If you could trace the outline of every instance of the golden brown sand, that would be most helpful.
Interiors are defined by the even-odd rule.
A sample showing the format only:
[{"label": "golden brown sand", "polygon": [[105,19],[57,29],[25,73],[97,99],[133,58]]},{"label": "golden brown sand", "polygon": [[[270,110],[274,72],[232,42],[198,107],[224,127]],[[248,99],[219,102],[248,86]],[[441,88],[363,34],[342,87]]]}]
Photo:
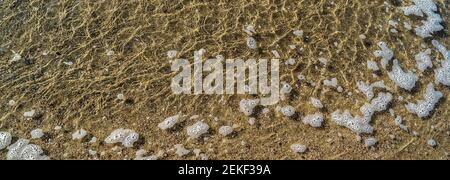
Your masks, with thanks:
[{"label": "golden brown sand", "polygon": [[[404,101],[395,100],[392,107],[419,136],[414,136],[399,129],[394,123],[394,118],[387,113],[378,114],[372,122],[377,131],[373,136],[380,140],[376,148],[370,149],[358,142],[354,133],[331,122],[329,114],[338,109],[350,109],[354,114],[367,101],[363,94],[357,92],[356,82],[361,80],[372,82],[383,80],[391,87],[395,86],[389,79],[386,73],[379,73],[376,79],[366,67],[367,60],[380,61],[372,55],[377,48],[376,42],[387,41],[404,68],[413,69],[415,65],[414,56],[422,50],[421,43],[431,47],[430,40],[424,40],[404,28],[402,22],[407,21],[419,26],[421,19],[404,16],[397,7],[399,1],[390,0],[387,7],[382,0],[250,0],[132,0],[82,1],[70,0],[39,0],[25,1],[3,0],[0,5],[0,130],[10,132],[17,138],[30,138],[30,131],[40,127],[47,133],[43,139],[31,141],[41,146],[52,159],[132,159],[137,149],[147,149],[151,155],[163,151],[167,154],[161,159],[199,159],[193,155],[181,158],[170,151],[176,144],[184,144],[187,149],[199,149],[211,159],[447,159],[450,152],[450,108],[447,98],[442,102],[430,118],[423,120],[405,110],[404,104],[421,98],[427,84],[434,81],[434,73],[430,70],[420,75],[419,87],[412,94],[395,87],[392,91],[395,97],[404,96]],[[299,119],[289,119],[275,112],[273,106],[270,114],[257,116],[257,125],[249,125],[248,118],[239,112],[238,103],[247,96],[173,95],[170,86],[170,82],[175,73],[171,71],[166,53],[170,50],[179,50],[180,57],[193,58],[193,50],[206,49],[206,56],[211,57],[221,54],[228,58],[263,58],[272,57],[271,50],[278,50],[284,59],[297,58],[297,66],[282,66],[282,80],[292,84],[295,92],[288,101],[280,102],[280,106],[289,104],[295,107],[301,116],[317,111],[309,104],[309,96],[318,97],[326,107],[323,111],[326,117],[325,127],[318,129],[305,126]],[[164,119],[180,112],[189,116],[198,115],[211,126],[210,137],[201,141],[189,140],[183,128],[198,121],[186,119],[180,129],[174,132],[163,132],[156,126]],[[123,127],[135,130],[143,137],[134,148],[114,148],[101,142],[112,130]],[[260,46],[259,50],[249,50],[246,45],[245,25],[254,25],[257,32],[256,38]],[[233,125],[237,126],[235,137],[222,138],[217,132],[221,125]],[[344,94],[323,86],[321,81],[336,77],[344,90]],[[309,147],[309,152],[301,155],[292,153],[289,147],[294,143],[302,143]],[[89,131],[89,137],[82,142],[72,140],[72,133],[81,128]],[[448,0],[438,0],[442,16],[449,23]],[[434,37],[450,48],[448,29]],[[392,19],[399,21],[398,33],[391,33],[388,22]],[[11,64],[12,50],[22,55],[23,59]],[[37,113],[33,119],[25,120],[23,113],[34,109]],[[426,143],[431,137],[440,143],[437,148],[430,148]],[[298,38],[292,34],[295,29],[305,30],[304,38]],[[329,65],[325,67],[317,60],[321,57],[329,59]],[[442,86],[436,87],[448,97],[450,88]],[[303,83],[299,83],[297,77],[300,72],[307,78]],[[95,143],[86,142],[94,136],[100,139]],[[117,94],[124,94],[126,100],[117,100]],[[433,59],[443,57],[436,52],[432,52]],[[12,107],[7,105],[11,99],[18,103]],[[97,155],[89,155],[88,150],[97,151]],[[63,126],[61,131],[54,130],[55,126]],[[4,159],[6,152],[1,151],[0,159]],[[292,44],[297,46],[296,51],[289,48]],[[69,67],[63,62],[74,62]],[[367,39],[358,38],[363,33]]]}]

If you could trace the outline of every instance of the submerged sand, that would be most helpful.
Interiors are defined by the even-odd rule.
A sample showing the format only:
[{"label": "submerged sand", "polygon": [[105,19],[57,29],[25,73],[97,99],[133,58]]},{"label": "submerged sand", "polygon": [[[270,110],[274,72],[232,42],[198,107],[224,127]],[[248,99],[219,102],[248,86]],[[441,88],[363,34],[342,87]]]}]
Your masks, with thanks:
[{"label": "submerged sand", "polygon": [[[180,158],[171,150],[177,144],[182,144],[189,150],[199,149],[211,159],[448,159],[450,151],[450,107],[447,98],[450,93],[450,88],[440,85],[435,87],[446,95],[430,118],[422,119],[406,111],[404,104],[421,99],[427,84],[434,81],[434,73],[431,69],[419,75],[420,81],[415,91],[409,92],[396,87],[384,72],[377,73],[377,77],[366,67],[367,60],[380,61],[373,54],[379,41],[387,42],[401,61],[404,68],[415,69],[414,55],[424,50],[423,44],[431,49],[431,39],[422,39],[413,32],[404,28],[402,22],[410,22],[413,26],[420,25],[420,19],[404,15],[397,8],[411,2],[372,0],[335,1],[323,0],[240,0],[236,1],[218,0],[135,0],[131,1],[113,0],[109,1],[39,0],[26,1],[4,0],[0,4],[0,130],[11,132],[15,138],[30,138],[30,133],[33,129],[42,128],[46,134],[43,138],[31,141],[43,148],[50,159],[133,159],[137,150],[144,149],[153,154],[163,151],[165,155],[160,159],[199,159],[194,154]],[[258,114],[255,126],[248,123],[249,118],[239,111],[239,100],[246,98],[258,98],[254,96],[230,95],[174,95],[170,88],[171,78],[177,73],[171,72],[167,51],[178,50],[180,57],[192,59],[195,50],[206,49],[206,56],[213,57],[220,54],[228,58],[264,58],[273,57],[271,50],[277,50],[285,61],[291,57],[297,60],[296,66],[281,66],[282,81],[289,82],[295,91],[288,100],[280,102],[278,106],[293,105],[300,115],[297,119],[287,118],[275,111],[275,105],[267,115]],[[330,120],[330,114],[339,109],[349,109],[354,114],[367,101],[365,96],[357,91],[356,83],[361,80],[371,82],[384,80],[396,98],[392,105],[396,113],[404,118],[406,124],[416,134],[404,132],[397,127],[388,112],[377,114],[372,124],[376,129],[376,133],[361,138],[375,137],[380,141],[375,148],[366,148],[350,130],[338,126]],[[103,140],[116,128],[132,129],[140,134],[141,138],[134,148],[104,144]],[[319,98],[325,106],[324,113],[326,119],[324,128],[315,129],[301,123],[301,116],[317,112],[309,103],[310,96]],[[201,140],[188,140],[185,127],[198,121],[203,119],[211,128],[208,137]],[[166,118],[179,113],[189,116],[199,115],[198,119],[185,119],[179,129],[166,133],[156,126]],[[257,33],[258,50],[248,49],[246,42],[247,35],[242,29],[247,25],[254,25]],[[345,91],[341,93],[322,85],[322,81],[336,77]],[[235,136],[225,138],[218,135],[218,129],[223,125],[235,126]],[[442,17],[448,23],[450,11],[448,0],[438,0]],[[304,154],[291,153],[290,145],[300,143],[308,146],[308,152]],[[433,38],[450,48],[447,28]],[[82,141],[72,140],[72,133],[82,128],[90,134]],[[392,33],[388,20],[399,21],[398,33]],[[10,62],[14,50],[23,57],[19,62]],[[37,112],[31,120],[24,118],[23,113],[32,110]],[[428,139],[435,139],[439,144],[435,149],[427,145]],[[303,38],[296,37],[293,33],[297,28],[304,31]],[[326,67],[320,63],[318,58],[325,58],[330,61]],[[442,60],[442,55],[434,51],[430,57]],[[298,82],[298,74],[304,75],[306,80]],[[0,160],[5,158],[6,151],[0,151]],[[11,99],[18,103],[13,106],[7,105]],[[88,142],[92,136],[99,139],[93,143]],[[124,94],[125,100],[117,99],[118,94]],[[288,45],[296,45],[297,49],[291,49]],[[403,101],[397,100],[399,96],[405,97]],[[55,126],[61,126],[62,130],[55,130]]]}]

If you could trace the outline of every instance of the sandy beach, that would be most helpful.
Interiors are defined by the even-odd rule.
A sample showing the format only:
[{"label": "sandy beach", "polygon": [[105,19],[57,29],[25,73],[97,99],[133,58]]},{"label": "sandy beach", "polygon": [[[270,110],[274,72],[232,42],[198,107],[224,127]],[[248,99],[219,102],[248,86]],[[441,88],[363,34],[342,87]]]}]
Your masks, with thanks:
[{"label": "sandy beach", "polygon": [[[376,160],[399,159],[403,160],[418,159],[448,160],[450,156],[450,92],[448,58],[450,43],[448,26],[450,10],[448,0],[433,0],[437,8],[416,6],[422,17],[407,13],[406,7],[416,8],[414,1],[382,0],[180,0],[95,0],[32,0],[28,1],[4,0],[0,2],[0,132],[5,132],[3,140],[6,144],[9,132],[11,139],[4,149],[0,148],[0,159],[26,159],[20,155],[25,147],[6,148],[22,138],[40,147],[39,158],[61,160],[75,159],[94,160],[132,159],[189,160],[303,160],[372,159]],[[185,59],[193,65],[196,52],[202,52],[204,60],[219,57],[226,59],[280,59],[279,80],[282,97],[275,105],[253,107],[248,115],[243,111],[242,100],[261,99],[262,94],[175,94],[171,88],[172,79],[180,72],[171,69],[175,59]],[[436,31],[430,30],[430,37],[422,37],[418,28],[427,23],[434,23]],[[321,114],[320,123],[305,123],[305,117]],[[356,122],[370,129],[371,133],[358,133],[361,128],[352,128]],[[161,122],[177,115],[176,121],[168,122],[162,129]],[[337,116],[346,111],[352,115],[339,121]],[[385,43],[388,48],[384,50],[379,43]],[[402,71],[395,71],[396,62]],[[370,107],[366,114],[362,107]],[[417,59],[419,52],[425,57]],[[19,155],[11,155],[15,149]],[[209,127],[200,126],[200,121]],[[427,93],[427,88],[435,94]]]}]

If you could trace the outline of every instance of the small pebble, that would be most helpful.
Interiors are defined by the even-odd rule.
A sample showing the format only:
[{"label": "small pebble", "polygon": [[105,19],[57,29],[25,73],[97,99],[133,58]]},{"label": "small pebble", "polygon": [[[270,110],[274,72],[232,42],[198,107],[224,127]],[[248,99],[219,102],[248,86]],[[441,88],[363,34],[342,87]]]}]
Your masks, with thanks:
[{"label": "small pebble", "polygon": [[249,124],[253,126],[254,125],[256,124],[256,119],[254,118],[250,118],[248,121]]},{"label": "small pebble", "polygon": [[255,38],[251,37],[248,37],[247,40],[247,44],[248,48],[253,49],[257,49],[258,45],[257,47],[257,42]]},{"label": "small pebble", "polygon": [[31,132],[31,139],[39,139],[44,136],[44,133],[42,129],[36,129],[32,131]]},{"label": "small pebble", "polygon": [[262,110],[262,114],[266,114],[270,113],[270,109],[269,108],[265,108]]},{"label": "small pebble", "polygon": [[427,143],[429,146],[434,148],[438,146],[438,143],[433,139],[429,139],[427,142]]},{"label": "small pebble", "polygon": [[23,114],[25,118],[30,118],[34,117],[36,111],[35,110],[31,110],[31,111],[26,112]]},{"label": "small pebble", "polygon": [[304,153],[307,151],[307,147],[305,145],[299,144],[292,144],[294,145],[290,145],[292,146],[290,147],[293,152],[296,153],[301,153],[299,154]]},{"label": "small pebble", "polygon": [[293,117],[291,116],[295,115],[296,112],[294,107],[292,106],[286,106],[280,109],[280,110],[283,115],[289,117]]},{"label": "small pebble", "polygon": [[378,140],[374,138],[369,138],[365,140],[365,146],[367,147],[371,147],[375,146],[378,142]]},{"label": "small pebble", "polygon": [[291,58],[289,58],[286,62],[285,64],[287,65],[291,65],[292,66],[296,64],[296,63],[295,59]]},{"label": "small pebble", "polygon": [[106,53],[107,56],[112,56],[116,53],[114,51],[110,50],[109,49]]},{"label": "small pebble", "polygon": [[73,64],[74,63],[70,61],[66,61],[62,63],[68,66],[72,66]]},{"label": "small pebble", "polygon": [[312,97],[310,99],[311,104],[316,108],[321,109],[324,107],[322,103],[319,99]]},{"label": "small pebble", "polygon": [[223,126],[219,128],[219,134],[221,134],[223,136],[228,136],[233,133],[234,129],[233,131],[233,127],[229,126]]},{"label": "small pebble", "polygon": [[304,33],[304,31],[302,30],[296,30],[292,33],[296,36],[299,37],[303,37]]},{"label": "small pebble", "polygon": [[91,150],[92,149],[88,150],[88,153],[93,156],[96,156],[97,155],[97,151]]},{"label": "small pebble", "polygon": [[121,100],[125,100],[125,98],[124,94],[118,94],[117,97],[117,99]]},{"label": "small pebble", "polygon": [[21,60],[22,58],[23,57],[19,54],[13,51],[13,55],[11,61],[9,62],[16,62]]},{"label": "small pebble", "polygon": [[16,104],[17,103],[13,100],[11,100],[8,102],[8,106],[15,106]]},{"label": "small pebble", "polygon": [[319,58],[319,62],[324,65],[327,65],[328,64],[328,60],[324,58]]},{"label": "small pebble", "polygon": [[2,150],[9,146],[11,143],[12,139],[12,135],[10,133],[6,132],[0,132],[0,150]]},{"label": "small pebble", "polygon": [[362,34],[358,37],[363,40],[367,38],[364,34]]},{"label": "small pebble", "polygon": [[97,142],[97,138],[96,137],[92,137],[90,141],[88,142],[92,144],[92,143],[96,143]]},{"label": "small pebble", "polygon": [[76,131],[72,134],[72,140],[81,140],[87,135],[87,131],[83,130],[85,129],[81,129]]},{"label": "small pebble", "polygon": [[158,124],[158,127],[163,130],[167,130],[172,128],[178,123],[180,116],[181,115],[177,115],[167,118],[162,122]]},{"label": "small pebble", "polygon": [[187,127],[187,135],[192,138],[195,139],[197,139],[203,135],[207,133],[208,133],[210,127],[209,126],[209,125],[203,122],[200,121],[191,126]]}]

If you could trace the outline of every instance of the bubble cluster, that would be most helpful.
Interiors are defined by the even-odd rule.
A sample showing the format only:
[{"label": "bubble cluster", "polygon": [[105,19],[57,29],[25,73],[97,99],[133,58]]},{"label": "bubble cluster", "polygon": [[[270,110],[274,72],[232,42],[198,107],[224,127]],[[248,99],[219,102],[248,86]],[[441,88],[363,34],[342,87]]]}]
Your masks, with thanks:
[{"label": "bubble cluster", "polygon": [[282,107],[280,110],[280,111],[283,115],[287,117],[291,117],[295,115],[296,111],[294,107],[292,106],[284,106],[286,107]]},{"label": "bubble cluster", "polygon": [[292,144],[290,148],[291,148],[291,150],[295,153],[301,153],[299,154],[304,153],[307,151],[307,147],[305,145],[299,144]]},{"label": "bubble cluster", "polygon": [[8,147],[8,151],[6,159],[9,160],[48,160],[49,158],[48,156],[44,155],[43,156],[43,151],[41,147],[37,145],[33,144],[29,144],[29,140],[24,139],[20,139],[15,142],[15,143]]},{"label": "bubble cluster", "polygon": [[441,16],[437,13],[438,9],[438,7],[433,0],[413,0],[413,1],[415,5],[407,6],[405,7],[401,7],[401,9],[404,13],[404,14],[408,16],[411,15],[415,15],[421,17],[425,14],[428,18],[424,21],[422,21],[423,24],[415,29],[417,35],[423,38],[432,37],[432,34],[436,32],[440,31],[444,29],[444,26],[440,24],[444,21]]},{"label": "bubble cluster", "polygon": [[228,136],[233,133],[234,130],[233,127],[229,126],[223,126],[219,128],[219,134],[221,134],[223,136]]},{"label": "bubble cluster", "polygon": [[31,138],[34,139],[38,139],[44,136],[44,133],[42,129],[36,129],[32,131],[31,132]]},{"label": "bubble cluster", "polygon": [[158,124],[158,127],[163,130],[167,130],[172,128],[177,124],[180,117],[180,115],[177,115],[170,117],[166,119],[162,122]]},{"label": "bubble cluster", "polygon": [[81,140],[87,135],[87,131],[83,129],[82,129],[75,131],[72,135],[72,139],[75,140]]},{"label": "bubble cluster", "polygon": [[241,100],[239,105],[240,107],[240,111],[244,113],[246,116],[250,116],[254,114],[254,110],[258,105],[260,101],[261,100],[257,100],[243,99],[245,100]]},{"label": "bubble cluster", "polygon": [[258,47],[256,39],[252,37],[248,37],[247,40],[247,44],[248,48],[253,49],[257,49]]},{"label": "bubble cluster", "polygon": [[417,114],[420,118],[425,118],[429,116],[430,114],[434,109],[436,105],[440,100],[443,96],[443,95],[440,91],[436,91],[433,84],[431,82],[427,87],[427,88],[426,92],[424,96],[424,100],[419,100],[416,104],[412,103],[407,103],[406,107],[409,112]]},{"label": "bubble cluster", "polygon": [[2,150],[9,146],[11,143],[12,139],[12,135],[10,133],[6,132],[0,132],[0,150]]},{"label": "bubble cluster", "polygon": [[207,133],[208,133],[210,127],[209,126],[209,125],[203,122],[200,121],[191,126],[187,127],[187,135],[192,138],[196,139]]},{"label": "bubble cluster", "polygon": [[315,128],[317,128],[321,127],[324,120],[323,114],[321,113],[316,113],[312,115],[308,115],[304,117],[302,121],[303,121],[303,123],[311,126]]},{"label": "bubble cluster", "polygon": [[374,128],[370,124],[372,117],[374,113],[383,111],[387,110],[389,105],[393,99],[392,94],[388,93],[379,93],[377,98],[373,99],[371,103],[367,103],[360,108],[360,110],[363,115],[362,117],[360,116],[353,117],[347,109],[343,114],[340,109],[332,113],[331,118],[334,122],[340,126],[343,126],[348,128],[354,132],[358,134],[373,134]]},{"label": "bubble cluster", "polygon": [[319,99],[312,97],[310,99],[311,104],[316,108],[321,109],[324,107],[322,103]]},{"label": "bubble cluster", "polygon": [[191,151],[187,149],[181,144],[177,144],[176,146],[175,144],[175,153],[180,157],[186,156],[186,155],[190,154]]},{"label": "bubble cluster", "polygon": [[132,130],[120,128],[115,130],[105,139],[105,141],[107,144],[111,144],[122,143],[123,146],[130,148],[134,146],[134,143],[138,141],[139,139],[139,134]]},{"label": "bubble cluster", "polygon": [[400,65],[398,61],[399,60],[394,60],[394,65],[393,63],[392,71],[388,73],[390,79],[398,86],[406,90],[411,91],[416,85],[417,80],[418,82],[418,76],[414,73],[410,71],[409,72],[405,72]]},{"label": "bubble cluster", "polygon": [[371,147],[375,146],[378,142],[379,141],[375,138],[369,138],[367,139],[366,139],[364,143],[366,147]]}]

